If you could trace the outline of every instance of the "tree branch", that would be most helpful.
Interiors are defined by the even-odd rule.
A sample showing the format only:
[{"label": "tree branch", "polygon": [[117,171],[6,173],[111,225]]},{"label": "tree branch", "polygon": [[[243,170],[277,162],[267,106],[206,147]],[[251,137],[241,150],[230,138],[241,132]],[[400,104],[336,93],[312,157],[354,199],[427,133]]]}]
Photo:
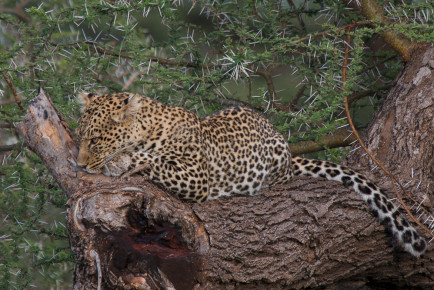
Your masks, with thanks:
[{"label": "tree branch", "polygon": [[68,197],[77,190],[78,185],[75,180],[71,180],[71,176],[77,176],[77,169],[74,165],[75,163],[72,156],[76,156],[78,152],[76,147],[71,144],[76,144],[71,137],[65,121],[61,117],[51,101],[41,88],[38,96],[30,102],[24,121],[17,124],[17,128],[20,130],[24,137],[25,144],[40,157]]},{"label": "tree branch", "polygon": [[6,145],[0,145],[0,152],[3,152],[10,151],[18,147],[19,145],[19,143],[14,143],[16,144]]},{"label": "tree branch", "polygon": [[299,142],[295,144],[290,144],[290,149],[292,154],[297,155],[315,152],[321,151],[327,148],[335,148],[349,146],[356,140],[355,136],[346,130],[338,130],[331,135],[321,137],[319,141],[307,141]]},{"label": "tree branch", "polygon": [[[412,52],[416,45],[404,36],[396,34],[392,29],[388,29],[381,34],[384,39],[394,50],[400,54],[404,61],[408,61]],[[360,0],[361,7],[361,11],[366,18],[374,23],[377,23],[384,26],[388,26],[389,22],[386,17],[384,17],[382,9],[379,6],[376,0]]]},{"label": "tree branch", "polygon": [[344,281],[355,279],[381,282],[394,281],[395,285],[415,287],[423,287],[433,282],[434,266],[431,252],[419,260],[408,259],[407,252],[404,260],[395,258],[401,256],[387,246],[388,238],[383,229],[367,211],[367,207],[352,191],[337,183],[309,178],[297,178],[291,183],[263,190],[261,194],[254,196],[238,196],[192,205],[178,200],[154,184],[146,181],[140,176],[132,176],[128,181],[96,174],[92,175],[76,170],[74,160],[77,153],[76,146],[48,97],[41,90],[40,94],[30,102],[25,120],[17,126],[23,132],[26,144],[41,157],[51,173],[69,197],[67,220],[71,246],[76,255],[76,263],[73,289],[97,289],[99,280],[102,288],[143,289],[167,288],[184,289],[225,289],[243,285],[246,289],[251,288],[275,289],[279,287],[292,288],[325,287],[333,283],[339,285]]},{"label": "tree branch", "polygon": [[255,74],[262,76],[265,80],[267,85],[269,98],[269,107],[272,107],[276,101],[277,96],[273,81],[271,75],[272,69],[267,70],[259,69],[259,68],[255,70]]},{"label": "tree branch", "polygon": [[[9,129],[15,128],[14,125],[10,124],[0,124],[0,128],[4,128]],[[2,105],[4,105],[3,103]]]},{"label": "tree branch", "polygon": [[22,104],[20,99],[17,94],[17,92],[11,80],[5,71],[4,73],[3,71],[3,75],[15,99],[15,101],[18,106],[21,110],[24,110],[24,106]]}]

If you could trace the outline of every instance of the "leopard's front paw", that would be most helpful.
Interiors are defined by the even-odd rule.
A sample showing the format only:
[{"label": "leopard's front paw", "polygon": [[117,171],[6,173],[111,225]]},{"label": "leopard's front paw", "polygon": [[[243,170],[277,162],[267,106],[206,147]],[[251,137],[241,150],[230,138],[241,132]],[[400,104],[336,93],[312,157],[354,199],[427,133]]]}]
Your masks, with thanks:
[{"label": "leopard's front paw", "polygon": [[124,173],[128,172],[128,169],[131,163],[131,160],[129,156],[120,156],[113,160],[112,160],[103,166],[102,171],[103,174],[107,176],[113,176],[111,177],[120,176],[124,174]]}]

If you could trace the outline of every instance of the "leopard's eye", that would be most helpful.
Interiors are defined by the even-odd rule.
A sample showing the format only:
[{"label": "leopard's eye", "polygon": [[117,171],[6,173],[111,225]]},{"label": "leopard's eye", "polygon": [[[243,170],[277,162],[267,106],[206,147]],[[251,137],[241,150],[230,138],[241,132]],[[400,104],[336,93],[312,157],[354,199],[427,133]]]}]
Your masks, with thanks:
[{"label": "leopard's eye", "polygon": [[98,143],[101,138],[99,137],[95,137],[90,140],[90,145],[94,145]]}]

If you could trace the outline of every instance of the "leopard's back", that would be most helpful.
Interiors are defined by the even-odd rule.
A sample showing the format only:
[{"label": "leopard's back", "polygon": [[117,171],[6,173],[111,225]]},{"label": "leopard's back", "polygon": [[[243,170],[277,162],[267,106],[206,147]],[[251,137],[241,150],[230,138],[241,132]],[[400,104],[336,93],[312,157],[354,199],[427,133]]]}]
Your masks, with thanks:
[{"label": "leopard's back", "polygon": [[262,186],[286,182],[292,177],[291,156],[288,145],[281,134],[277,132],[272,124],[266,119],[250,109],[242,107],[234,107],[225,109],[207,117],[201,122],[203,141],[208,160],[210,192],[208,199],[213,199],[234,194],[247,194],[252,195],[258,192]]}]

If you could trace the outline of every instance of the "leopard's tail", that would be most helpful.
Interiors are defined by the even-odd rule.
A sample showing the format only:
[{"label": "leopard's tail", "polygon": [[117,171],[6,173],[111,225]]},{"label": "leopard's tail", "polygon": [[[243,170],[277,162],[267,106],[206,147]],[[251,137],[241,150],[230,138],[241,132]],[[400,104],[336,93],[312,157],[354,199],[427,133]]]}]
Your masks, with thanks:
[{"label": "leopard's tail", "polygon": [[304,175],[316,177],[321,177],[341,182],[347,187],[352,187],[370,207],[375,215],[383,225],[391,231],[397,240],[405,249],[415,257],[419,257],[425,252],[427,245],[425,239],[421,237],[418,233],[409,223],[394,204],[388,200],[383,190],[376,185],[364,176],[346,167],[331,162],[294,157],[292,160],[294,172],[295,175]]}]

